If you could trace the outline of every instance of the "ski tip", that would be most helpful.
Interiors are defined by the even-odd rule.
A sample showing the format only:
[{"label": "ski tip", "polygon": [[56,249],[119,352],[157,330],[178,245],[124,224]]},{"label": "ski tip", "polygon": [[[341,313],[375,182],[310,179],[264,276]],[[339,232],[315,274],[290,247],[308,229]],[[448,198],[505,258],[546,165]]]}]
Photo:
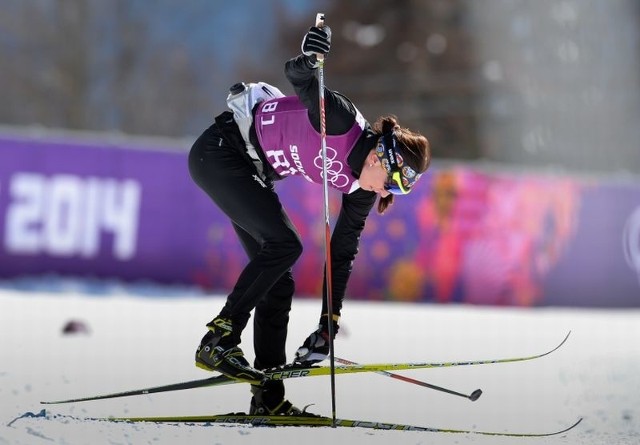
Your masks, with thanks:
[{"label": "ski tip", "polygon": [[560,435],[568,432],[576,427],[582,422],[583,418],[581,416],[576,422],[564,429],[553,433],[546,434],[546,436]]},{"label": "ski tip", "polygon": [[569,330],[566,335],[564,339],[562,341],[554,350],[559,349],[565,343],[566,343],[570,336],[572,331],[570,330]]}]

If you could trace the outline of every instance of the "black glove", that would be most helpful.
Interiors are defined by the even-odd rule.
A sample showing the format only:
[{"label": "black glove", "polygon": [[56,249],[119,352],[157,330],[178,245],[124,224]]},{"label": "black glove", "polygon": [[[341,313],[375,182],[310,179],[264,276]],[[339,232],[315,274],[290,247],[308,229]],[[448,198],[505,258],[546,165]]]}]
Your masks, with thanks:
[{"label": "black glove", "polygon": [[[317,330],[310,334],[304,342],[302,346],[296,350],[294,362],[300,364],[307,366],[323,361],[328,357],[330,351],[328,327],[327,324],[328,318],[325,314],[321,319]],[[339,328],[338,323],[338,317],[334,317],[333,326],[333,338],[337,333]]]},{"label": "black glove", "polygon": [[321,28],[315,26],[310,28],[308,32],[304,36],[301,47],[302,49],[302,53],[308,57],[320,55],[326,55],[329,53],[331,42],[331,31],[329,27],[325,26]]}]

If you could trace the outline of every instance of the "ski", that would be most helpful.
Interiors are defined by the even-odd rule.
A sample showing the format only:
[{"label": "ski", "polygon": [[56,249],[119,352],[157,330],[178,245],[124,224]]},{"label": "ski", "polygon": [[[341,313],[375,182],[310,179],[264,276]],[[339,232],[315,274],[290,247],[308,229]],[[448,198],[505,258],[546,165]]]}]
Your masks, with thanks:
[{"label": "ski", "polygon": [[[175,424],[186,423],[202,423],[207,425],[222,424],[237,424],[264,427],[283,427],[288,426],[311,427],[334,427],[334,419],[324,416],[307,415],[293,416],[278,416],[250,415],[243,413],[231,413],[219,415],[160,417],[130,417],[91,419],[114,422],[125,422],[136,423],[140,422],[159,423],[171,423]],[[343,419],[339,418],[335,420],[335,427],[378,429],[379,430],[415,431],[442,433],[472,434],[492,436],[525,437],[542,437],[560,435],[569,431],[574,428],[581,422],[582,418],[578,419],[575,423],[561,430],[546,432],[505,432],[441,428],[418,426],[405,424]]]},{"label": "ski", "polygon": [[[537,359],[548,355],[559,349],[567,340],[571,334],[570,330],[563,340],[552,349],[540,354],[510,358],[452,362],[392,363],[345,365],[335,366],[335,374],[346,374],[368,372],[393,371],[480,365],[519,362]],[[53,401],[42,401],[41,404],[61,404],[144,395],[174,391],[239,383],[247,383],[241,380],[236,380],[223,375],[218,375],[213,377],[126,391]],[[331,370],[329,366],[320,366],[302,367],[298,365],[285,365],[285,366],[265,371],[266,378],[274,380],[280,380],[294,378],[329,375]]]}]

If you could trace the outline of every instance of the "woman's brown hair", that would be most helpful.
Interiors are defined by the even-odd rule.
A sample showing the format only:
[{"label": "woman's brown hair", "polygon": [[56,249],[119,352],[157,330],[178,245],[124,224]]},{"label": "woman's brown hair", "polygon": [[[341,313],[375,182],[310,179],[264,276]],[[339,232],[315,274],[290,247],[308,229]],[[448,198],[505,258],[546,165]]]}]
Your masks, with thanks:
[{"label": "woman's brown hair", "polygon": [[[372,127],[374,132],[381,135],[392,131],[399,144],[398,147],[402,157],[405,162],[418,173],[422,173],[426,171],[431,161],[430,145],[426,137],[418,133],[413,132],[408,129],[400,126],[396,117],[392,115],[379,117]],[[380,197],[377,206],[378,213],[383,214],[388,207],[393,204],[394,194],[390,194],[385,197]]]}]

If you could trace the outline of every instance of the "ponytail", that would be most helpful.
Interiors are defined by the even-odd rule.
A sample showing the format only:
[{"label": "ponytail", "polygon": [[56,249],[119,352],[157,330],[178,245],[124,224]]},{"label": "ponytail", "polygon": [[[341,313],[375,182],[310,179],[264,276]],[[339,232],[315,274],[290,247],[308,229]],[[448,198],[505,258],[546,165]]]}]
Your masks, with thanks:
[{"label": "ponytail", "polygon": [[401,128],[395,115],[389,115],[383,116],[378,118],[376,122],[371,126],[374,132],[381,135],[390,132],[401,129]]},{"label": "ponytail", "polygon": [[379,197],[377,209],[378,213],[382,215],[383,214],[387,208],[393,204],[394,196],[393,194],[390,194],[385,197]]}]

